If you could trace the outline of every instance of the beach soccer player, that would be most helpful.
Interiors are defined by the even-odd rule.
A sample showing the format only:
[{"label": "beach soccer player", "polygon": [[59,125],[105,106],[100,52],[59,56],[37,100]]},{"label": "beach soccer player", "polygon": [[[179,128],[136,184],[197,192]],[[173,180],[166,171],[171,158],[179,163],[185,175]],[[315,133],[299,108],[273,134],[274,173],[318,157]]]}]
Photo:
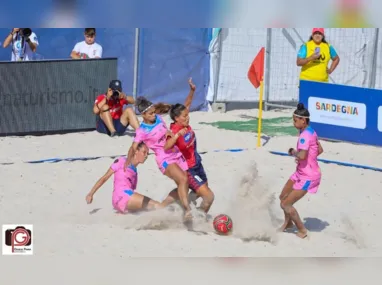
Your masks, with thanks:
[{"label": "beach soccer player", "polygon": [[188,167],[187,173],[188,177],[189,188],[196,193],[196,197],[202,197],[200,209],[206,213],[208,212],[214,200],[214,194],[209,187],[206,173],[202,164],[202,160],[197,150],[197,142],[195,133],[189,123],[190,118],[189,113],[196,87],[193,83],[191,77],[189,80],[190,91],[186,99],[184,104],[176,104],[171,107],[170,112],[170,116],[173,121],[170,126],[171,131],[173,132],[174,136],[169,138],[165,147],[165,149],[171,149],[174,145],[177,146],[187,161]]},{"label": "beach soccer player", "polygon": [[114,162],[107,171],[96,183],[86,197],[86,200],[88,204],[92,203],[94,194],[98,191],[109,178],[114,174],[114,188],[112,198],[112,204],[115,210],[121,213],[135,212],[143,210],[153,210],[161,208],[160,203],[140,194],[135,192],[137,184],[138,178],[137,166],[146,161],[149,151],[148,147],[142,142],[137,145],[137,147],[131,159],[131,163],[127,166],[126,172],[124,169],[124,165],[127,157],[120,157],[114,161]]},{"label": "beach soccer player", "polygon": [[160,171],[175,182],[177,186],[177,190],[175,194],[173,190],[161,204],[168,205],[175,199],[172,195],[177,194],[179,197],[180,202],[184,209],[185,213],[184,217],[185,221],[192,219],[188,196],[188,179],[187,174],[188,166],[186,161],[182,154],[176,146],[166,150],[165,146],[167,142],[167,138],[173,136],[172,132],[167,128],[166,124],[160,114],[168,113],[171,106],[163,103],[155,104],[143,97],[138,97],[136,100],[136,104],[137,108],[142,115],[143,121],[140,126],[136,131],[136,135],[128,153],[128,158],[125,165],[129,164],[140,142],[144,142],[154,153],[157,164]]},{"label": "beach soccer player", "polygon": [[297,166],[296,170],[286,183],[280,196],[281,204],[285,217],[285,221],[279,231],[283,231],[296,225],[298,231],[297,236],[304,239],[307,235],[307,231],[297,211],[294,206],[295,203],[305,196],[308,192],[314,194],[316,193],[319,187],[321,179],[321,172],[317,158],[323,151],[323,149],[313,128],[309,126],[309,112],[302,103],[299,103],[293,115],[294,126],[298,129],[300,133],[297,145],[297,149],[291,148],[289,149],[288,153],[296,158]]}]

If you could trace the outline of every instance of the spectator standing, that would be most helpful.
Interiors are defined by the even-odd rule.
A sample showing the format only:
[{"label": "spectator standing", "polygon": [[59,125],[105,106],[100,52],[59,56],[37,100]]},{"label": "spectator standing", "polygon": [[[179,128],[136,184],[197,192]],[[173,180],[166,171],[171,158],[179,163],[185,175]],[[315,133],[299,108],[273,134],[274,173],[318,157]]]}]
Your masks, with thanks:
[{"label": "spectator standing", "polygon": [[11,32],[5,39],[3,43],[3,48],[7,48],[11,44],[12,52],[11,61],[29,61],[33,59],[33,55],[36,51],[39,44],[36,34],[29,28],[14,28]]},{"label": "spectator standing", "polygon": [[78,42],[74,47],[72,52],[71,53],[71,58],[73,59],[88,58],[102,58],[102,53],[103,51],[102,46],[95,42],[96,36],[96,29],[94,28],[85,28],[85,30],[84,34],[85,40],[81,42]]},{"label": "spectator standing", "polygon": [[[339,63],[340,59],[335,49],[326,41],[325,37],[324,28],[315,28],[312,30],[312,34],[308,42],[302,45],[298,53],[297,58],[296,66],[301,66],[300,80],[306,80],[322,82],[329,82],[329,75],[335,70]],[[332,62],[329,68],[328,66],[330,59]]]}]

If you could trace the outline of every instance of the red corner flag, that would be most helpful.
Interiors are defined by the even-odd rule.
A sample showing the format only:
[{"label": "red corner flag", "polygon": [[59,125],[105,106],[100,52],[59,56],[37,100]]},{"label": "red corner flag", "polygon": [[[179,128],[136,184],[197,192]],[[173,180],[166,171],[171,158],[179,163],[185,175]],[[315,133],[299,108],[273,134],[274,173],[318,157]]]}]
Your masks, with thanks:
[{"label": "red corner flag", "polygon": [[260,86],[260,82],[263,80],[264,70],[264,65],[265,49],[266,48],[262,47],[258,54],[257,54],[250,67],[248,71],[248,77],[249,81],[253,84],[256,89]]}]

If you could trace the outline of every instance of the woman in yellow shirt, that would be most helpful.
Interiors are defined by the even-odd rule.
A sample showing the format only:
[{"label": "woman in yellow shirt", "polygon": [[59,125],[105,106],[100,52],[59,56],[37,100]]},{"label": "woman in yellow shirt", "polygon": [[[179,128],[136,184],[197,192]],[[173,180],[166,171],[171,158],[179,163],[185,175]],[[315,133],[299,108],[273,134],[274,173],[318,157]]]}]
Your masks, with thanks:
[{"label": "woman in yellow shirt", "polygon": [[[308,42],[301,46],[297,56],[297,66],[301,66],[300,80],[306,80],[324,82],[329,82],[329,76],[335,69],[339,63],[340,59],[336,51],[325,39],[324,28],[315,28],[312,30],[312,34]],[[332,63],[329,69],[328,66],[330,59]]]}]

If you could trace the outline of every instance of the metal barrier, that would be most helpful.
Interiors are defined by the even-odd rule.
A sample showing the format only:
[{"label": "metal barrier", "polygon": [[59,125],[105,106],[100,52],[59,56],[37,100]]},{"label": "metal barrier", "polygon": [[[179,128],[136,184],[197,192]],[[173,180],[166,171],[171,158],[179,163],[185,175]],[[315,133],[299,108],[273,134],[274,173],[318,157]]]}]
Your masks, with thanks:
[{"label": "metal barrier", "polygon": [[103,59],[69,60],[54,60],[19,62],[0,62],[0,135],[23,135],[28,134],[95,129],[95,115],[91,112],[96,96],[105,92],[110,80],[117,78],[117,58],[105,58]]}]

